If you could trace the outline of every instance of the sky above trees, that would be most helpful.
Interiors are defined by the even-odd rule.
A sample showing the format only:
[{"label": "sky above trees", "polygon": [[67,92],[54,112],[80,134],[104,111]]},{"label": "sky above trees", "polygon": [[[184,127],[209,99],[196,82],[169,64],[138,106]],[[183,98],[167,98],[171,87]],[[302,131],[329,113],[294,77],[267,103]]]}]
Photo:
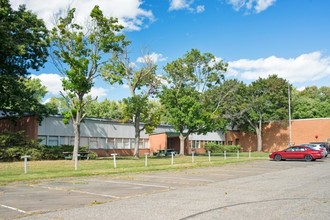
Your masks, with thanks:
[{"label": "sky above trees", "polygon": [[[19,4],[24,4],[46,22],[48,29],[53,26],[54,16],[69,7],[77,8],[77,21],[83,23],[94,5],[98,4],[106,16],[118,17],[120,22],[126,28],[123,32],[132,42],[129,53],[132,62],[138,65],[142,61],[141,57],[147,52],[158,65],[158,74],[162,74],[165,65],[181,56],[194,47],[202,52],[209,52],[222,59],[229,64],[225,78],[236,78],[247,83],[254,81],[260,77],[267,78],[271,73],[287,80],[297,88],[315,85],[319,87],[330,85],[330,21],[330,1],[324,0],[315,1],[305,0],[167,0],[92,0],[88,1],[78,0],[72,0],[70,6],[67,0],[43,0],[11,0],[12,7],[16,10]],[[49,94],[45,97],[58,96],[61,89],[61,75],[49,61],[44,69],[37,72],[32,70],[33,77],[40,78],[43,84],[48,87]],[[94,96],[98,96],[100,100],[107,98],[113,100],[121,99],[129,95],[128,87],[112,86],[98,78],[91,93]]]}]

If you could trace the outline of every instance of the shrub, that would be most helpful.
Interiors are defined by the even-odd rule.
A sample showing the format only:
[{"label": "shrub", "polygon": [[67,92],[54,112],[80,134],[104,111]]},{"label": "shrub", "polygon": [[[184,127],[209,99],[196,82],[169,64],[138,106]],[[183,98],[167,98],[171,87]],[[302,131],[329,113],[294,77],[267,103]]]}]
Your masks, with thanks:
[{"label": "shrub", "polygon": [[[21,160],[21,156],[30,155],[29,160],[42,160],[40,159],[49,160],[58,160],[64,158],[63,152],[73,152],[73,145],[49,146],[41,146],[34,140],[29,139],[25,137],[25,135],[21,132],[13,133],[9,132],[5,132],[0,135],[0,161],[6,161],[8,162],[13,161],[17,161]],[[90,159],[97,159],[97,154],[88,150],[88,146],[83,146],[79,148],[79,152],[84,152],[89,153],[88,155]]]},{"label": "shrub", "polygon": [[1,134],[0,135],[0,161],[16,161],[21,160],[21,156],[28,155],[30,155],[32,160],[38,160],[42,159],[41,148],[37,142],[33,140],[26,138],[26,136],[21,132],[13,133],[9,132],[5,132]]},{"label": "shrub", "polygon": [[214,143],[208,143],[205,145],[205,149],[208,151],[211,151],[213,153],[223,153],[224,151],[229,152],[235,152],[241,148],[240,145],[222,145]]},{"label": "shrub", "polygon": [[89,157],[89,159],[97,159],[98,156],[97,153],[96,153],[92,151],[90,151],[88,155]]}]

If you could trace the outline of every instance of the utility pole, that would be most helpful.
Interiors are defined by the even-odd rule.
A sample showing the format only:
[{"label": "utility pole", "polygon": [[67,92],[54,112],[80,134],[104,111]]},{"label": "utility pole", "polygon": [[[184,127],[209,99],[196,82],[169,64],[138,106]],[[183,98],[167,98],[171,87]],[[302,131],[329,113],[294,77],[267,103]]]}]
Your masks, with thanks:
[{"label": "utility pole", "polygon": [[291,93],[290,89],[290,85],[288,82],[288,103],[289,111],[288,109],[289,113],[289,145],[292,146],[292,135],[291,120],[291,97],[290,93]]}]

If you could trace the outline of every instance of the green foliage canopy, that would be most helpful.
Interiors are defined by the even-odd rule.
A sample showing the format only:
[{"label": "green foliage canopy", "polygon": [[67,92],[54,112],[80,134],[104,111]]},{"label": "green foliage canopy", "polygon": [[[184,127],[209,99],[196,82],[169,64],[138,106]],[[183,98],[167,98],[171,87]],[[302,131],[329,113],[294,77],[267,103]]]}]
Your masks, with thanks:
[{"label": "green foliage canopy", "polygon": [[162,104],[165,106],[169,122],[180,134],[180,154],[184,154],[184,140],[190,133],[205,133],[213,130],[220,129],[225,127],[224,120],[220,117],[216,117],[217,105],[209,105],[210,99],[208,91],[219,87],[224,77],[223,73],[226,71],[227,64],[222,61],[217,60],[215,56],[209,53],[203,53],[193,48],[182,57],[166,65],[164,69],[166,73],[165,76],[169,84],[163,86],[162,91],[159,96]]},{"label": "green foliage canopy", "polygon": [[30,70],[38,70],[45,63],[48,56],[47,50],[48,42],[46,41],[48,32],[43,21],[30,11],[27,10],[25,6],[20,6],[17,11],[13,10],[8,0],[2,0],[0,3],[0,80],[1,83],[0,88],[0,109],[7,115],[16,117],[28,113],[35,113],[41,115],[46,109],[39,103],[40,97],[36,88],[27,87],[25,82]]}]

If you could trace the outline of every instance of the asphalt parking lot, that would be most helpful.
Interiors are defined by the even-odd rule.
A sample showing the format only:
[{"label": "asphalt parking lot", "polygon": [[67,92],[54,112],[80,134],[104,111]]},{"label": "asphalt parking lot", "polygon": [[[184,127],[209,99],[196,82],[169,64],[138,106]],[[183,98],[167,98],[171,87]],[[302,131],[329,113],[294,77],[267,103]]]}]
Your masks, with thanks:
[{"label": "asphalt parking lot", "polygon": [[91,177],[85,178],[70,178],[40,181],[25,183],[15,183],[0,187],[0,219],[13,219],[17,218],[28,219],[164,219],[220,219],[254,219],[285,219],[330,218],[330,176],[329,172],[330,166],[330,159],[326,158],[315,162],[293,161],[285,161],[277,162],[268,160],[226,165],[222,167],[203,168],[166,172],[159,172]]}]

